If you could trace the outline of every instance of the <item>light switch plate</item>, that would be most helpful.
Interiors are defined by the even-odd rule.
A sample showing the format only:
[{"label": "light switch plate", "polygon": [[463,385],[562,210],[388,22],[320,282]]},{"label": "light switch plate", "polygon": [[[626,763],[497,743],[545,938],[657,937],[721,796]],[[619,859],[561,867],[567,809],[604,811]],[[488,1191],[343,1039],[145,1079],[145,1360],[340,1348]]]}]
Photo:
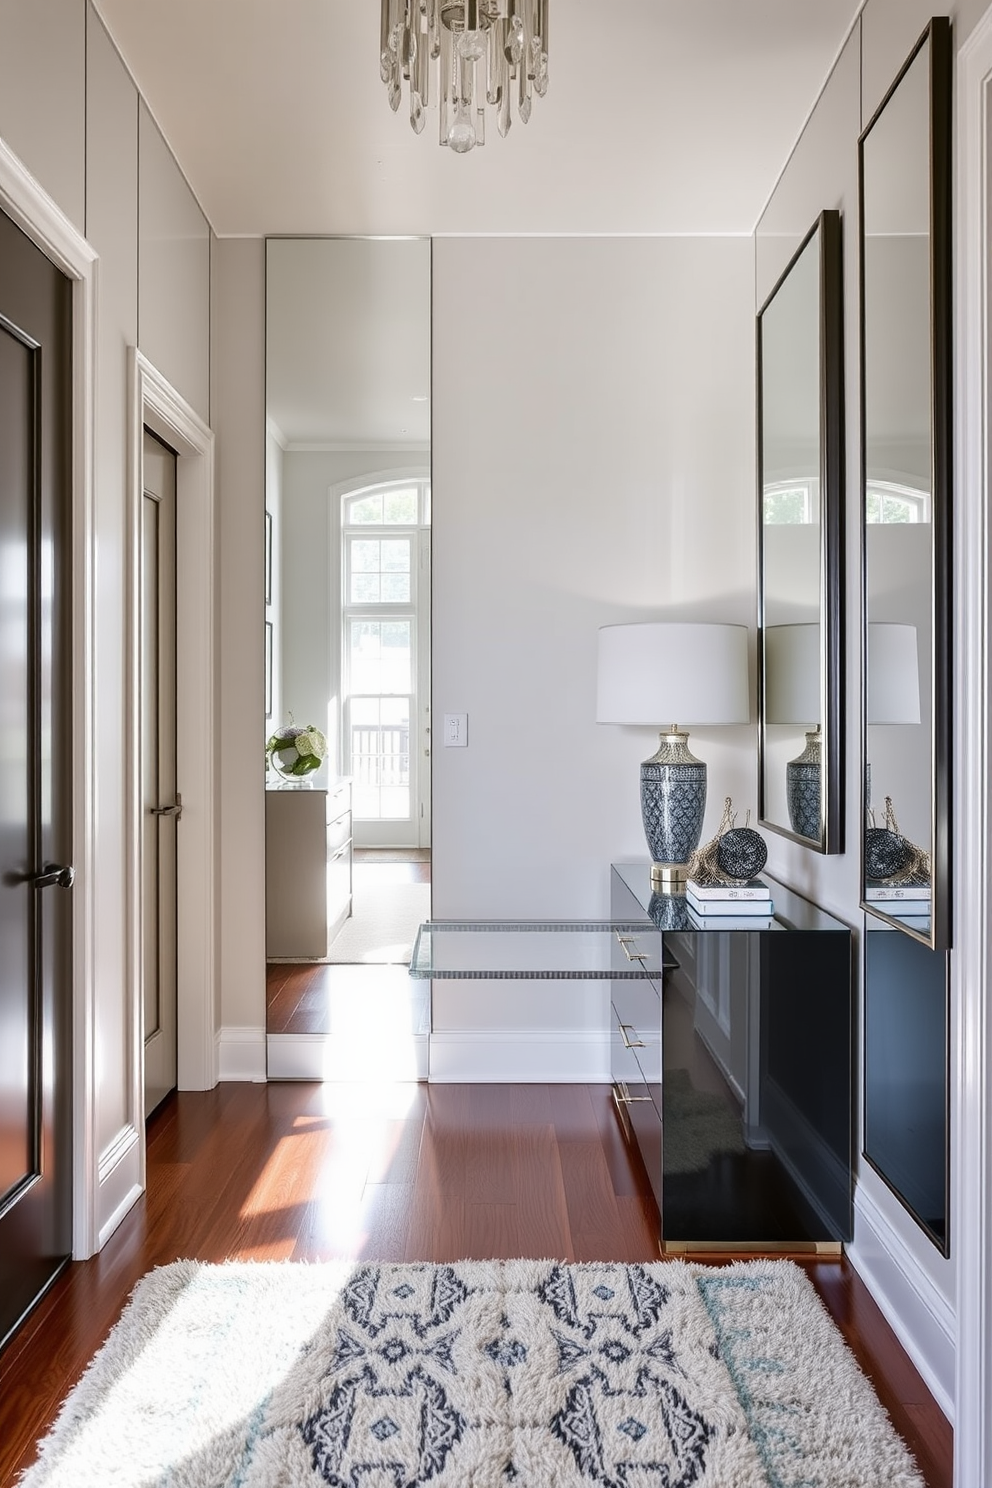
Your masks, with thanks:
[{"label": "light switch plate", "polygon": [[445,747],[467,747],[467,713],[462,713],[444,714],[444,726],[443,741]]}]

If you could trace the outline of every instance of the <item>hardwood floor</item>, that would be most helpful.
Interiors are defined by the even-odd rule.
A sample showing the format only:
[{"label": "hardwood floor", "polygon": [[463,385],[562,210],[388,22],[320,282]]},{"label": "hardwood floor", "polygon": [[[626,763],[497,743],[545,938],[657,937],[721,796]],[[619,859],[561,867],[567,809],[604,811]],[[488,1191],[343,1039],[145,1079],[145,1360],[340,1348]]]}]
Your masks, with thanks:
[{"label": "hardwood floor", "polygon": [[266,972],[267,1034],[337,1034],[354,1040],[357,1051],[368,1056],[368,1023],[376,1021],[380,1030],[415,1029],[429,1027],[429,981],[411,979],[405,964],[383,964],[270,963]]},{"label": "hardwood floor", "polygon": [[[444,1260],[521,1256],[644,1261],[657,1259],[657,1220],[643,1170],[623,1141],[606,1086],[359,1085],[223,1084],[210,1092],[172,1095],[149,1123],[147,1190],[99,1255],[64,1271],[0,1359],[0,1488],[9,1488],[34,1457],[34,1444],[116,1319],[133,1285],[145,1271],[180,1257],[200,1259],[312,1260],[335,1257]],[[918,1461],[929,1488],[951,1488],[951,1431],[861,1281],[845,1262],[809,1262],[810,1276]]]}]

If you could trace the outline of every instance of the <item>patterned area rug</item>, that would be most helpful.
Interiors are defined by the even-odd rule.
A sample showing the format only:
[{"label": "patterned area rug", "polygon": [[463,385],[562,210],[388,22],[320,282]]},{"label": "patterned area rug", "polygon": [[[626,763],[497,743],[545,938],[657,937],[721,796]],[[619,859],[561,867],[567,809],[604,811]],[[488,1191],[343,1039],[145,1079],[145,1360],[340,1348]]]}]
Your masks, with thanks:
[{"label": "patterned area rug", "polygon": [[789,1262],[748,1262],[715,1269],[675,1262],[635,1265],[511,1261],[396,1265],[204,1264],[177,1262],[142,1279],[120,1321],[65,1406],[24,1488],[165,1485],[175,1488],[275,1488],[279,1485],[342,1488],[580,1488],[922,1488],[923,1480],[802,1270]]}]

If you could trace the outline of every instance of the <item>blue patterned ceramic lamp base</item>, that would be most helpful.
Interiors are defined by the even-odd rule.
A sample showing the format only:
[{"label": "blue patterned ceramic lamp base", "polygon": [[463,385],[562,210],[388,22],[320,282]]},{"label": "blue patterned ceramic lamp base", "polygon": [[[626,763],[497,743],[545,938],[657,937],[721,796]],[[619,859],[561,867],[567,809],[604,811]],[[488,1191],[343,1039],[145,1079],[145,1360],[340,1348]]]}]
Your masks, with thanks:
[{"label": "blue patterned ceramic lamp base", "polygon": [[706,800],[707,780],[706,765],[691,754],[687,746],[688,734],[674,729],[661,734],[659,748],[655,755],[641,765],[641,796],[642,818],[649,851],[653,859],[652,878],[663,882],[678,883],[685,879],[685,866],[701,837]]},{"label": "blue patterned ceramic lamp base", "polygon": [[820,842],[822,834],[821,747],[819,731],[806,734],[806,747],[802,754],[786,765],[786,792],[790,824],[797,835]]}]

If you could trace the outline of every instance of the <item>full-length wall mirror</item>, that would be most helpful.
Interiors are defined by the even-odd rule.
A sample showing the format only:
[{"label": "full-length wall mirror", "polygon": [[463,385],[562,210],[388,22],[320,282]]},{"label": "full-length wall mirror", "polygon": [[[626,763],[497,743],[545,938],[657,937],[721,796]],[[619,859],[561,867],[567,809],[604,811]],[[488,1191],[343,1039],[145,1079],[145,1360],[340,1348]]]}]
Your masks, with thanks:
[{"label": "full-length wall mirror", "polygon": [[841,646],[842,594],[840,550],[843,497],[843,440],[841,232],[839,212],[822,212],[757,315],[759,551],[759,815],[763,825],[821,852],[841,851]]},{"label": "full-length wall mirror", "polygon": [[950,206],[950,26],[946,18],[935,18],[926,29],[861,138],[859,147],[862,371],[863,735],[862,907],[935,949],[950,945],[950,505],[951,499]]},{"label": "full-length wall mirror", "polygon": [[[266,245],[266,523],[265,596],[265,739],[284,727],[321,731],[327,752],[314,773],[283,778],[288,755],[266,756],[266,943],[268,963],[322,963],[402,968],[404,979],[417,923],[429,917],[430,847],[430,380],[431,244],[427,238],[268,238]],[[274,1030],[315,1036],[328,1032],[326,1009],[315,1024]],[[311,973],[305,993],[316,1006],[318,982]]]}]

